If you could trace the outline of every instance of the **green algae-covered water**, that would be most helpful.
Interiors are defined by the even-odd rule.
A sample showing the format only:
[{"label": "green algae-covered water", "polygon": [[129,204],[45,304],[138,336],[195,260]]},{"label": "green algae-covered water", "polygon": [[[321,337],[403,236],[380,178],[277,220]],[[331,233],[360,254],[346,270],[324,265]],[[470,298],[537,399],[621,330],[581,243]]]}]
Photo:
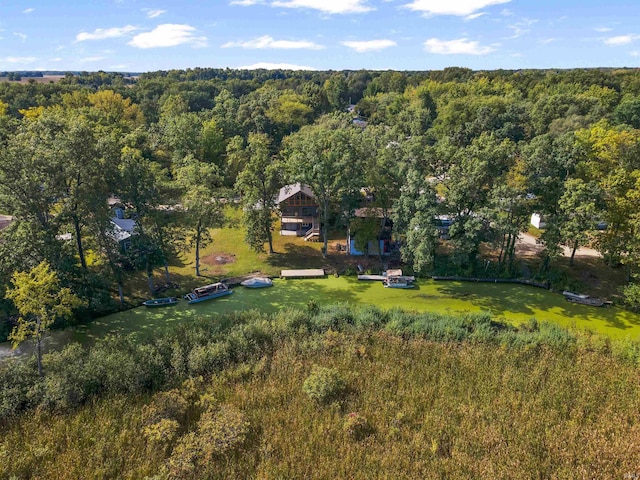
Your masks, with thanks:
[{"label": "green algae-covered water", "polygon": [[492,313],[496,318],[517,324],[536,318],[541,321],[550,321],[568,327],[584,328],[615,337],[628,337],[640,340],[640,316],[616,307],[597,308],[567,302],[562,295],[529,286],[504,284],[451,282],[419,281],[413,289],[385,289],[380,281],[359,281],[353,277],[330,277],[322,279],[292,280],[275,280],[273,288],[255,289],[235,288],[233,295],[189,306],[184,300],[174,307],[151,309],[142,307],[106,316],[76,330],[74,337],[78,340],[103,336],[108,333],[132,333],[151,334],[157,330],[199,318],[212,318],[231,311],[253,309],[270,312],[289,307],[304,308],[312,298],[319,304],[341,303],[360,304],[370,304],[386,309],[394,307],[416,311],[431,311],[443,313],[457,313],[487,311]]},{"label": "green algae-covered water", "polygon": [[[597,308],[567,302],[562,295],[537,288],[519,285],[483,283],[418,281],[413,289],[385,289],[380,282],[359,281],[353,277],[330,277],[321,279],[293,280],[275,280],[272,288],[256,289],[235,288],[233,295],[189,306],[185,300],[175,306],[162,308],[141,307],[100,318],[88,324],[52,334],[51,347],[57,348],[70,341],[89,343],[108,334],[133,334],[147,336],[181,323],[202,319],[214,321],[218,315],[239,310],[257,309],[268,313],[289,307],[304,308],[312,298],[319,304],[348,303],[355,305],[371,304],[384,309],[398,307],[407,310],[445,313],[490,312],[495,318],[518,324],[534,318],[572,328],[587,329],[616,338],[640,339],[640,316],[617,307]],[[0,345],[0,357],[8,354],[8,345]]]}]

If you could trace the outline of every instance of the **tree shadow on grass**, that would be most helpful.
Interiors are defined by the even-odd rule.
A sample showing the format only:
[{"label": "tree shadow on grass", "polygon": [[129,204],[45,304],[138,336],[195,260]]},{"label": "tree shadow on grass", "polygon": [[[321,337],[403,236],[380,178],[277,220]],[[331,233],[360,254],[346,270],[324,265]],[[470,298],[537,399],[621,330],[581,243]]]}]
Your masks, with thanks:
[{"label": "tree shadow on grass", "polygon": [[284,246],[284,252],[277,252],[267,257],[266,263],[272,267],[285,268],[322,268],[324,261],[319,251],[311,246],[303,245],[297,245],[293,243],[286,243]]}]

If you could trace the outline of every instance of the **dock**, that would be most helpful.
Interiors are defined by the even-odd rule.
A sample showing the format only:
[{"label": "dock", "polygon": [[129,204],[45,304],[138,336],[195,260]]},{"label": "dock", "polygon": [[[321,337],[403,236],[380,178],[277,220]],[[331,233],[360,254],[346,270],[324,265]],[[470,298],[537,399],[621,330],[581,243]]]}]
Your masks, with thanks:
[{"label": "dock", "polygon": [[325,276],[325,272],[324,269],[302,269],[298,270],[282,270],[280,276],[284,279],[291,279],[314,278],[320,278]]},{"label": "dock", "polygon": [[372,275],[362,274],[357,276],[358,280],[380,281],[384,281],[387,277],[384,275]]}]

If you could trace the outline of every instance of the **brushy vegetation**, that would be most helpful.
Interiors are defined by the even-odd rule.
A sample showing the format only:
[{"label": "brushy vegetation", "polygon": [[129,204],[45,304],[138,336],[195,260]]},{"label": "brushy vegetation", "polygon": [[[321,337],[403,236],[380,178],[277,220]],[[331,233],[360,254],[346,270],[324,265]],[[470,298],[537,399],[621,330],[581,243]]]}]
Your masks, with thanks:
[{"label": "brushy vegetation", "polygon": [[[198,322],[142,344],[113,336],[86,350],[75,344],[44,358],[45,378],[39,379],[32,361],[9,362],[0,367],[0,478],[37,478],[471,478],[619,478],[635,472],[640,464],[640,385],[638,344],[570,331],[533,321],[519,328],[496,322],[482,314],[458,317],[336,305],[267,315],[253,311],[231,314],[215,322]],[[317,402],[308,392],[332,392]]]}]

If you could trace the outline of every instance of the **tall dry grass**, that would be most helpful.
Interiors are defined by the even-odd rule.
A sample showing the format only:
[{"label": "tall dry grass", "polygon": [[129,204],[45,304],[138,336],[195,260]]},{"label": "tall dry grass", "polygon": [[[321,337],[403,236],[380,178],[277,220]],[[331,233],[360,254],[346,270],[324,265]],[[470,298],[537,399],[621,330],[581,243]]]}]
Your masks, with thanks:
[{"label": "tall dry grass", "polygon": [[[613,345],[599,337],[580,337],[555,329],[548,331],[533,323],[521,331],[506,330],[484,318],[475,323],[462,319],[428,318],[391,312],[383,319],[378,311],[355,312],[340,306],[309,315],[298,312],[246,323],[241,331],[231,326],[228,333],[235,360],[203,377],[195,376],[168,393],[108,394],[68,413],[53,413],[42,408],[17,417],[3,425],[0,440],[0,477],[63,479],[84,478],[168,478],[178,464],[185,478],[302,478],[333,479],[514,478],[625,478],[640,472],[640,371],[635,363],[616,351],[629,352],[632,347]],[[328,405],[311,400],[302,387],[316,366],[334,369],[346,383],[346,389]],[[145,429],[169,410],[177,426],[166,442],[151,440]],[[223,450],[203,451],[213,436],[218,444],[229,445]],[[353,436],[353,418],[366,427]],[[239,351],[255,351],[258,355],[238,355]],[[193,334],[204,343],[206,336]]]}]

